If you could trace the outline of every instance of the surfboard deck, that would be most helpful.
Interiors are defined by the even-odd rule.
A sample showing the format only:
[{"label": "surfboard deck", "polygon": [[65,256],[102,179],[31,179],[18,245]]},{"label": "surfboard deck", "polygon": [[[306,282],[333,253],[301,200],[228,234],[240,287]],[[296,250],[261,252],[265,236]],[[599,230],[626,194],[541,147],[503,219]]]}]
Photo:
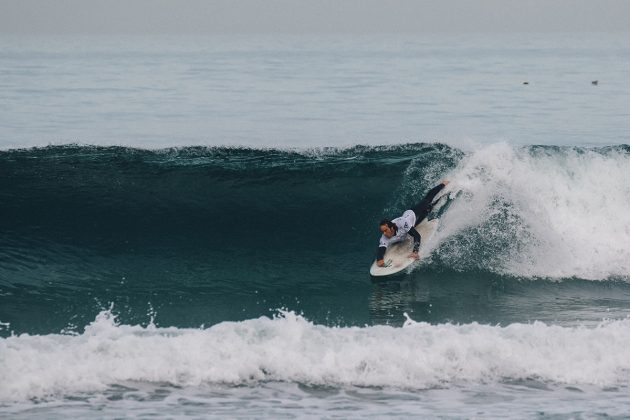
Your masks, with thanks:
[{"label": "surfboard deck", "polygon": [[[372,264],[370,271],[371,276],[376,277],[389,276],[400,272],[417,261],[407,256],[413,251],[413,239],[408,235],[407,240],[392,244],[387,249],[384,256],[385,266],[381,268],[376,264],[376,259]],[[420,260],[424,257],[423,252],[428,242],[436,231],[438,226],[439,220],[437,219],[425,220],[413,228],[421,234]]]}]

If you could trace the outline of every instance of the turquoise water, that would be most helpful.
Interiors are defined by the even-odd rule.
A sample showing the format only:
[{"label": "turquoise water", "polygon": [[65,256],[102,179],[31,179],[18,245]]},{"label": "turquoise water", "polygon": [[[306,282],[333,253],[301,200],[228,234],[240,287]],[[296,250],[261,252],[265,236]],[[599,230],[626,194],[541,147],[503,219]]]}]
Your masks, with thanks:
[{"label": "turquoise water", "polygon": [[[588,418],[627,415],[629,377],[630,179],[628,51],[627,35],[567,35],[475,37],[101,38],[2,38],[0,45],[0,413],[15,418],[164,416],[169,417],[448,417]],[[377,220],[398,215],[444,177],[450,180],[447,205],[430,216],[441,220],[422,263],[392,279],[376,282],[367,274],[378,242]]]}]

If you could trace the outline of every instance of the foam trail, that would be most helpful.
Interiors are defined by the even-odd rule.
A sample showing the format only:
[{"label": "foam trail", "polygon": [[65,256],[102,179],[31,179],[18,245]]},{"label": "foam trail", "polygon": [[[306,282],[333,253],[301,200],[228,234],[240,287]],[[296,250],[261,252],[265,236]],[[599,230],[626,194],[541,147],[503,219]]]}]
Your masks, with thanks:
[{"label": "foam trail", "polygon": [[476,243],[485,243],[490,250],[497,249],[493,257],[482,252],[476,257],[484,268],[519,276],[566,277],[578,277],[588,279],[603,279],[617,276],[626,277],[630,275],[630,183],[630,156],[619,149],[537,148],[517,149],[504,143],[486,147],[467,156],[452,173],[451,191],[461,193],[444,218],[441,240],[454,235],[459,238],[459,245],[454,240],[443,254],[456,264],[461,254],[476,248],[467,237],[474,233]]},{"label": "foam trail", "polygon": [[240,322],[224,322],[207,329],[184,329],[118,325],[110,311],[104,311],[79,335],[13,336],[0,341],[0,401],[16,401],[102,391],[110,385],[134,381],[192,386],[215,383],[241,385],[271,380],[330,386],[378,386],[420,389],[471,383],[483,383],[534,378],[545,382],[607,386],[630,384],[630,320],[605,322],[596,328],[567,328],[542,324],[513,324],[505,327],[474,324],[461,325],[416,323],[409,318],[402,329],[385,326],[334,328],[316,325],[290,311],[273,318],[263,317]]}]

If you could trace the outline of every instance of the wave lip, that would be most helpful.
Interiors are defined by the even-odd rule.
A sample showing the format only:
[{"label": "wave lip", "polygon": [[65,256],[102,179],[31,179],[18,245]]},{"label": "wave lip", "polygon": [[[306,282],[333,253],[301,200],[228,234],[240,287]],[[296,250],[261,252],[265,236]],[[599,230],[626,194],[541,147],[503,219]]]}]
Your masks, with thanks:
[{"label": "wave lip", "polygon": [[0,374],[5,380],[0,385],[0,400],[5,402],[66,396],[79,393],[104,391],[109,385],[135,381],[190,386],[209,384],[250,385],[262,381],[278,381],[337,387],[352,386],[421,389],[441,388],[459,385],[534,379],[549,383],[615,386],[630,384],[630,320],[608,321],[595,328],[550,326],[543,323],[513,324],[505,327],[473,324],[462,325],[417,323],[409,318],[401,329],[386,326],[334,328],[317,325],[292,312],[283,311],[274,318],[263,317],[240,322],[224,322],[205,329],[159,328],[152,324],[146,327],[117,324],[111,311],[104,311],[79,335],[52,334],[43,336],[19,335],[0,340]]}]

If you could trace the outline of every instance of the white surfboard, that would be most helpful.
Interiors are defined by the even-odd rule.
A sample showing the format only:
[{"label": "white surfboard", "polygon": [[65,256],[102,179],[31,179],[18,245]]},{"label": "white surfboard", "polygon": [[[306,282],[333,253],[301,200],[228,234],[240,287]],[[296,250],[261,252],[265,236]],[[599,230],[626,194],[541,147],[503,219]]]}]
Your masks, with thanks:
[{"label": "white surfboard", "polygon": [[[408,235],[407,240],[395,243],[388,246],[384,256],[385,266],[381,267],[377,265],[375,260],[370,269],[370,274],[375,277],[388,276],[400,272],[418,260],[408,257],[413,249],[413,241],[412,237]],[[419,232],[421,236],[420,259],[424,257],[423,252],[428,242],[436,231],[438,226],[438,219],[433,219],[429,221],[425,220],[413,229]]]}]

